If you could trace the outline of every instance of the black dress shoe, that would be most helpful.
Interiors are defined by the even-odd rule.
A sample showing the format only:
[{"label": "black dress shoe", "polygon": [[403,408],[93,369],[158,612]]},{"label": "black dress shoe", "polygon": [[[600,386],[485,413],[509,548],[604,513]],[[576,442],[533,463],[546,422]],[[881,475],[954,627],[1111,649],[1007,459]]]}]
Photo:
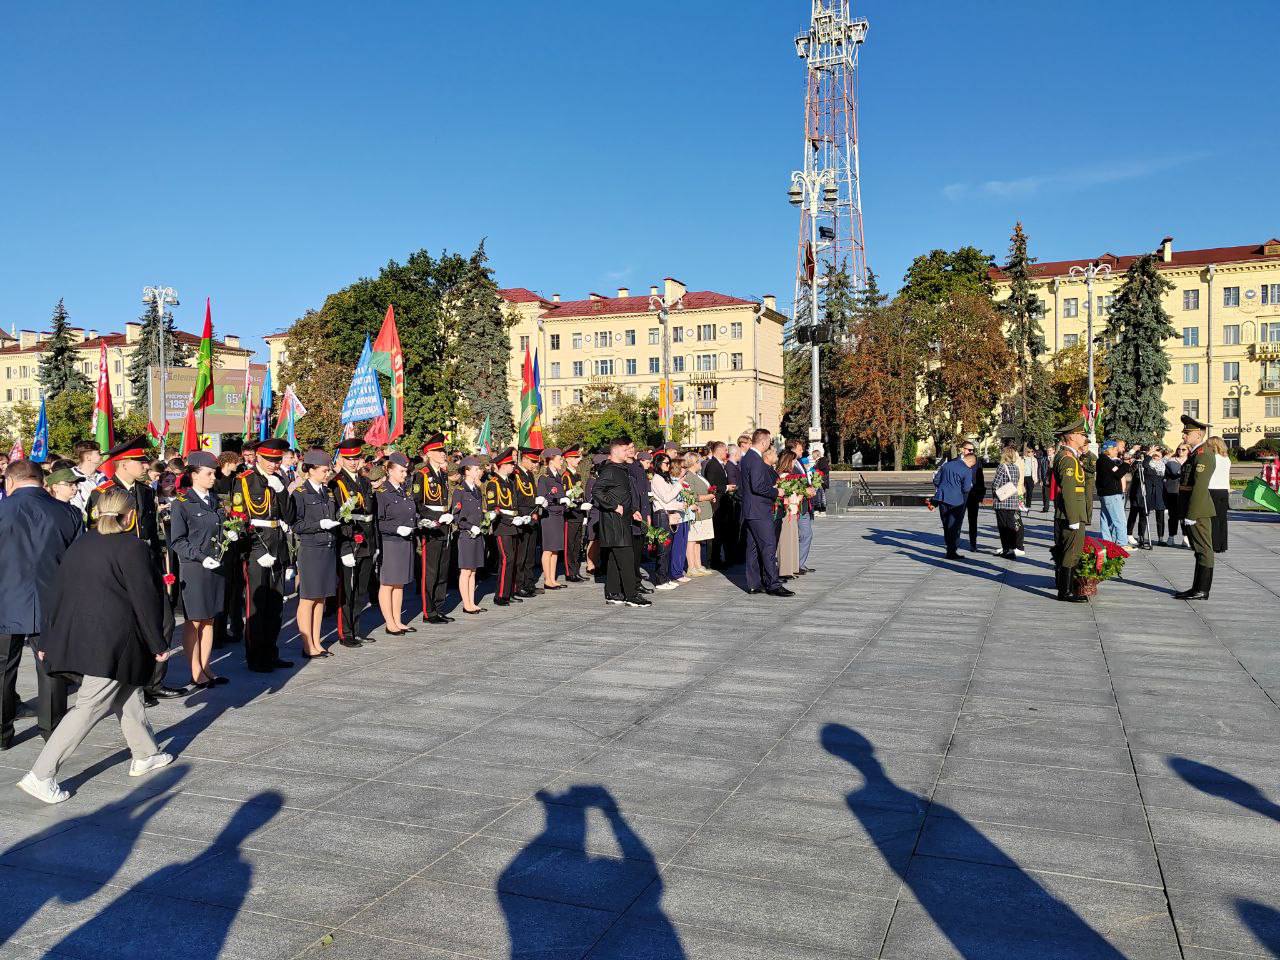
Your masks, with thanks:
[{"label": "black dress shoe", "polygon": [[377,642],[377,637],[370,635],[357,638],[361,644],[372,644]]},{"label": "black dress shoe", "polygon": [[758,587],[756,588],[750,588],[746,591],[748,594],[755,595],[764,593],[764,589]]},{"label": "black dress shoe", "polygon": [[537,592],[530,590],[522,590],[517,592],[517,597],[528,598],[533,598],[537,596]]},{"label": "black dress shoe", "polygon": [[143,697],[144,707],[153,707],[157,706],[159,702],[157,698],[149,693],[144,693]]},{"label": "black dress shoe", "polygon": [[474,615],[481,614],[487,612],[487,608],[479,607],[473,610],[463,610],[463,614]]},{"label": "black dress shoe", "polygon": [[1061,602],[1076,603],[1088,603],[1088,598],[1077,594],[1069,594],[1060,595],[1056,598]]},{"label": "black dress shoe", "polygon": [[511,601],[507,599],[496,598],[492,601],[495,606],[501,607],[505,607],[510,605]]},{"label": "black dress shoe", "polygon": [[149,690],[148,693],[154,697],[161,699],[170,699],[182,697],[194,692],[195,686],[190,684],[182,688],[175,688],[163,686]]},{"label": "black dress shoe", "polygon": [[801,568],[801,573],[808,573],[815,572],[815,568],[805,566]]},{"label": "black dress shoe", "polygon": [[333,657],[335,655],[327,650],[323,650],[315,654],[303,653],[302,655],[304,659],[312,660],[313,659]]},{"label": "black dress shoe", "polygon": [[221,686],[229,684],[231,682],[229,678],[224,676],[216,676],[211,681],[211,685],[216,686]]},{"label": "black dress shoe", "polygon": [[433,624],[446,624],[450,622],[450,619],[438,614],[433,614],[427,618],[425,622]]},{"label": "black dress shoe", "polygon": [[357,638],[352,640],[341,640],[340,644],[345,647],[354,648],[358,648],[363,646],[363,642]]},{"label": "black dress shoe", "polygon": [[12,748],[12,737],[0,739],[0,751],[6,751]]},{"label": "black dress shoe", "polygon": [[586,578],[579,576],[567,576],[564,578],[567,582],[572,583],[579,583],[586,582]]},{"label": "black dress shoe", "polygon": [[791,597],[796,595],[794,592],[784,587],[779,587],[766,591],[769,595],[779,597]]},{"label": "black dress shoe", "polygon": [[442,615],[445,622],[450,623],[455,622],[457,618],[446,615]]},{"label": "black dress shoe", "polygon": [[415,627],[407,626],[400,633],[416,633],[417,631]]},{"label": "black dress shoe", "polygon": [[272,664],[272,668],[290,668],[294,665],[292,661],[276,658]]}]

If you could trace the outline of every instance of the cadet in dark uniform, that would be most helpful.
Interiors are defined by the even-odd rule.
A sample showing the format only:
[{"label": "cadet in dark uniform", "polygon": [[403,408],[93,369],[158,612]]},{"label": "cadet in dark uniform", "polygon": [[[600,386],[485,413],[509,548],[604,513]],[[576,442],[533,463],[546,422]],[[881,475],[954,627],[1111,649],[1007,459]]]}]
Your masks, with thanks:
[{"label": "cadet in dark uniform", "polygon": [[406,489],[410,461],[402,453],[394,452],[386,458],[386,482],[377,499],[377,516],[382,548],[380,572],[379,604],[384,617],[387,634],[395,636],[416,632],[416,628],[405,627],[401,619],[404,585],[413,579],[413,537],[418,518],[416,508]]},{"label": "cadet in dark uniform", "polygon": [[1054,500],[1055,511],[1053,556],[1055,564],[1055,578],[1058,601],[1079,603],[1088,601],[1074,592],[1074,572],[1082,553],[1087,529],[1091,520],[1092,492],[1087,481],[1086,465],[1081,458],[1086,455],[1085,425],[1082,418],[1058,430],[1060,442],[1053,466],[1056,489]]},{"label": "cadet in dark uniform", "polygon": [[[112,489],[122,489],[129,493],[133,503],[135,515],[130,528],[124,532],[133,534],[147,544],[153,567],[160,573],[168,573],[163,566],[164,545],[160,541],[156,496],[146,479],[147,467],[150,457],[150,444],[144,437],[138,437],[118,444],[107,452],[105,463],[115,464],[114,476],[98,486],[90,495],[86,507],[87,522],[91,528],[96,522],[96,504],[103,494]],[[182,696],[193,691],[195,687],[179,688],[167,687],[162,683],[168,668],[167,661],[157,663],[155,679],[144,690],[144,703],[152,706],[156,700]],[[167,632],[171,633],[174,619],[166,588],[164,611]]]},{"label": "cadet in dark uniform", "polygon": [[[580,509],[582,497],[571,506],[566,506],[565,515],[564,557],[565,577],[566,582],[575,583],[585,581],[580,572],[580,560],[588,510]],[[561,474],[566,498],[575,485],[583,482],[578,470],[581,459],[581,447],[575,444],[563,449],[564,465]]]},{"label": "cadet in dark uniform", "polygon": [[484,486],[486,511],[495,511],[493,531],[498,557],[497,583],[495,589],[494,604],[502,607],[522,600],[514,595],[516,578],[516,542],[521,524],[515,523],[519,516],[516,505],[516,493],[514,477],[514,448],[507,448],[496,455],[491,463],[495,471]]},{"label": "cadet in dark uniform", "polygon": [[338,593],[337,553],[339,521],[333,495],[328,485],[332,472],[329,455],[322,449],[307,450],[302,460],[301,471],[303,478],[291,494],[293,516],[292,527],[298,542],[297,558],[298,594],[296,620],[303,643],[303,656],[309,659],[332,656],[323,646],[323,615],[327,601]]},{"label": "cadet in dark uniform", "polygon": [[1207,425],[1187,415],[1182,415],[1183,441],[1189,452],[1180,474],[1179,501],[1182,508],[1183,526],[1187,541],[1195,554],[1195,568],[1192,588],[1173,594],[1178,599],[1209,599],[1213,579],[1214,559],[1212,524],[1217,513],[1209,487],[1211,478],[1217,465],[1218,455],[1205,446]]},{"label": "cadet in dark uniform", "polygon": [[422,615],[425,622],[442,625],[454,621],[442,612],[448,590],[449,548],[454,518],[451,512],[447,467],[448,461],[443,433],[436,433],[428,437],[421,450],[426,462],[414,478],[412,493],[418,513],[418,526],[420,530]]},{"label": "cadet in dark uniform", "polygon": [[459,586],[464,614],[477,614],[486,612],[486,608],[480,607],[475,602],[475,572],[485,566],[486,540],[482,527],[485,517],[484,492],[479,484],[484,464],[477,457],[466,457],[460,462],[461,481],[453,492],[451,509],[458,532],[457,554],[459,571]]},{"label": "cadet in dark uniform", "polygon": [[217,461],[213,454],[201,450],[190,453],[186,461],[190,477],[189,488],[173,500],[170,507],[170,547],[179,559],[179,577],[185,614],[183,645],[190,664],[192,683],[201,689],[228,682],[227,678],[215,676],[208,665],[213,643],[214,621],[223,611],[228,572],[224,565],[224,547],[234,542],[235,534],[223,530],[225,517],[213,488],[217,477]]},{"label": "cadet in dark uniform", "polygon": [[561,471],[563,466],[562,451],[556,448],[546,448],[542,454],[546,469],[537,479],[537,496],[543,515],[540,523],[541,531],[541,566],[546,590],[565,589],[564,585],[556,583],[556,571],[559,555],[564,549],[566,537],[565,522],[567,500]]},{"label": "cadet in dark uniform", "polygon": [[330,483],[336,507],[341,510],[348,501],[353,501],[350,521],[342,524],[338,531],[338,633],[343,646],[358,647],[374,640],[360,627],[359,618],[368,598],[372,581],[377,538],[376,499],[371,483],[361,472],[363,462],[361,441],[345,440],[338,446],[339,468]]},{"label": "cadet in dark uniform", "polygon": [[292,663],[279,657],[278,639],[282,624],[284,600],[284,573],[287,556],[286,532],[280,524],[293,522],[293,507],[282,480],[277,474],[283,454],[288,448],[285,440],[274,438],[258,444],[255,467],[241,476],[232,494],[232,509],[248,516],[248,561],[246,565],[246,624],[245,651],[248,668],[255,672],[269,672],[274,669],[291,667]]},{"label": "cadet in dark uniform", "polygon": [[513,474],[516,496],[517,526],[515,571],[517,596],[531,598],[542,592],[537,586],[540,569],[538,542],[540,530],[538,521],[542,513],[543,504],[538,503],[537,483],[534,475],[542,450],[534,448],[522,448],[520,452],[520,461]]}]

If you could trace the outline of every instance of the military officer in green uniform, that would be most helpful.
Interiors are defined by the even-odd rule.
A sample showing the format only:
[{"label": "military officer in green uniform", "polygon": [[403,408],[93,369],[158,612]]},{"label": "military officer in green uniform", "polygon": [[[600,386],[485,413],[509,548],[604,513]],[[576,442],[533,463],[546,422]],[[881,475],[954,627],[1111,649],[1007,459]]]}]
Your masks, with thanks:
[{"label": "military officer in green uniform", "polygon": [[1173,594],[1177,599],[1208,599],[1213,577],[1214,559],[1212,522],[1216,512],[1209,488],[1210,479],[1217,465],[1218,456],[1205,446],[1207,425],[1187,415],[1182,415],[1183,441],[1190,451],[1181,471],[1179,487],[1179,495],[1186,538],[1194,553],[1196,561],[1192,588]]},{"label": "military officer in green uniform", "polygon": [[1090,488],[1084,422],[1083,417],[1057,431],[1060,441],[1052,468],[1056,487],[1054,498],[1054,546],[1055,578],[1058,601],[1077,603],[1087,602],[1087,598],[1077,595],[1074,589],[1074,572],[1082,553],[1087,529],[1092,515],[1092,492]]}]

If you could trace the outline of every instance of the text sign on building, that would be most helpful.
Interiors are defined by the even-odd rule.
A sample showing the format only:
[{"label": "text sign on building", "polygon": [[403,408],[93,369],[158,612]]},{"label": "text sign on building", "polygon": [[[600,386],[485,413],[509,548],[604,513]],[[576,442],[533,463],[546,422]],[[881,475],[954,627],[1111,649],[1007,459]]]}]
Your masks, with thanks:
[{"label": "text sign on building", "polygon": [[[243,431],[245,395],[245,371],[241,369],[214,369],[214,403],[196,414],[201,431],[208,434],[231,433],[239,434]],[[158,425],[167,417],[171,432],[180,431],[187,407],[195,387],[197,370],[186,367],[172,367],[168,369],[165,395],[161,404],[160,368],[152,365],[149,369],[150,394],[152,398],[152,407],[148,414],[152,422]],[[252,375],[251,392],[255,403],[260,395],[264,372],[255,371]]]}]

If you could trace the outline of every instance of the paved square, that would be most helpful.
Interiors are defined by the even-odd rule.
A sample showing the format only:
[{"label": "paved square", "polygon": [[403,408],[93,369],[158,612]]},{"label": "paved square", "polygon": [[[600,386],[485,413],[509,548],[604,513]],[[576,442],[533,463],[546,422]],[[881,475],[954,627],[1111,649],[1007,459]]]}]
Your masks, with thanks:
[{"label": "paved square", "polygon": [[[1107,583],[1088,607],[1052,601],[1048,526],[1033,513],[1025,561],[995,558],[992,515],[985,513],[984,554],[946,562],[936,519],[922,510],[880,510],[818,523],[812,574],[798,581],[795,600],[748,596],[720,576],[695,580],[642,611],[605,607],[595,584],[377,644],[269,678],[245,673],[233,647],[217,665],[234,683],[150,711],[162,743],[181,756],[172,768],[132,781],[117,726],[101,724],[62,776],[75,797],[52,809],[0,784],[0,957],[393,960],[448,958],[812,960],[846,957],[1075,959],[1280,957],[1280,517],[1236,515],[1209,601],[1192,605],[1169,596],[1190,581],[1192,554],[1166,547],[1133,556],[1124,581]],[[41,743],[24,719],[18,747],[0,755],[4,781],[16,782]],[[22,692],[35,697],[30,664],[23,665]]]}]

